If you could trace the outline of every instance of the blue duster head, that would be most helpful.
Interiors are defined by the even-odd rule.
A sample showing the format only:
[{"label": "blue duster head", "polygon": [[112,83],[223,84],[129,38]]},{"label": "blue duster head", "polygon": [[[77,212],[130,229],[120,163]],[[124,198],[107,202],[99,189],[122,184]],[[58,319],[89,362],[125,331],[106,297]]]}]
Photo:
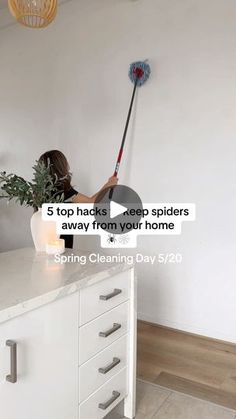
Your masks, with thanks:
[{"label": "blue duster head", "polygon": [[149,64],[148,65],[147,61],[139,61],[132,63],[130,66],[129,73],[129,77],[133,84],[137,83],[137,86],[142,86],[148,79],[150,75],[151,71]]}]

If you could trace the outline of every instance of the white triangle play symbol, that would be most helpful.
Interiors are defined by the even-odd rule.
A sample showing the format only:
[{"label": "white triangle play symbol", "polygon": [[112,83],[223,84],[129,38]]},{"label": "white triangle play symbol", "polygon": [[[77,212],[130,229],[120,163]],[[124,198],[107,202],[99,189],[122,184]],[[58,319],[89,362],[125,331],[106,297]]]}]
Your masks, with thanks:
[{"label": "white triangle play symbol", "polygon": [[127,207],[124,206],[113,201],[111,201],[110,204],[110,217],[111,219],[116,217],[121,214],[122,214],[127,211]]}]

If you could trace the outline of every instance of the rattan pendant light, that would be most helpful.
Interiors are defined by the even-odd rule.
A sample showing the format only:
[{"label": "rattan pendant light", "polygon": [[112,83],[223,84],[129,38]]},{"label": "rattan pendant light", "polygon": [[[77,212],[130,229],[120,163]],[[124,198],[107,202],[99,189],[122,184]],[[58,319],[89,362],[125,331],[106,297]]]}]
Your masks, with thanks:
[{"label": "rattan pendant light", "polygon": [[8,0],[9,9],[12,14],[17,20],[20,23],[28,27],[33,28],[43,28],[49,25],[54,19],[56,15],[57,11],[57,0]]}]

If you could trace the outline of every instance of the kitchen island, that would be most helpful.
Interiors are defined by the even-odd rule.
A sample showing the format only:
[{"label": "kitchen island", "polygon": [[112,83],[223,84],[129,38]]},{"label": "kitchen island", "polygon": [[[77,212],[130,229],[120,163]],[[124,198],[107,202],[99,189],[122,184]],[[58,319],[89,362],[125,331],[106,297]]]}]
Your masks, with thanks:
[{"label": "kitchen island", "polygon": [[[0,417],[6,419],[85,419],[89,418],[98,419],[105,417],[117,404],[124,400],[124,415],[132,419],[135,415],[136,347],[136,283],[133,266],[120,263],[92,263],[88,261],[84,265],[74,262],[56,263],[54,257],[35,253],[34,249],[26,248],[0,254]],[[88,253],[73,251],[73,255],[78,255],[81,259]],[[66,255],[70,256],[72,252],[67,250]]]}]

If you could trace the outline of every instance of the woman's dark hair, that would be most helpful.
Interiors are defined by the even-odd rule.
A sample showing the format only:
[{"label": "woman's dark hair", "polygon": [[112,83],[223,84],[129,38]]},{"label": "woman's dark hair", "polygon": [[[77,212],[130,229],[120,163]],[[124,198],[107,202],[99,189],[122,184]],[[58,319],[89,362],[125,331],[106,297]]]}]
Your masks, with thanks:
[{"label": "woman's dark hair", "polygon": [[64,191],[68,191],[71,187],[71,175],[69,165],[67,160],[65,156],[61,151],[57,150],[51,150],[46,152],[40,156],[39,161],[40,162],[44,163],[47,167],[50,167],[50,172],[53,177],[57,176],[58,182],[58,186],[62,188]]}]

